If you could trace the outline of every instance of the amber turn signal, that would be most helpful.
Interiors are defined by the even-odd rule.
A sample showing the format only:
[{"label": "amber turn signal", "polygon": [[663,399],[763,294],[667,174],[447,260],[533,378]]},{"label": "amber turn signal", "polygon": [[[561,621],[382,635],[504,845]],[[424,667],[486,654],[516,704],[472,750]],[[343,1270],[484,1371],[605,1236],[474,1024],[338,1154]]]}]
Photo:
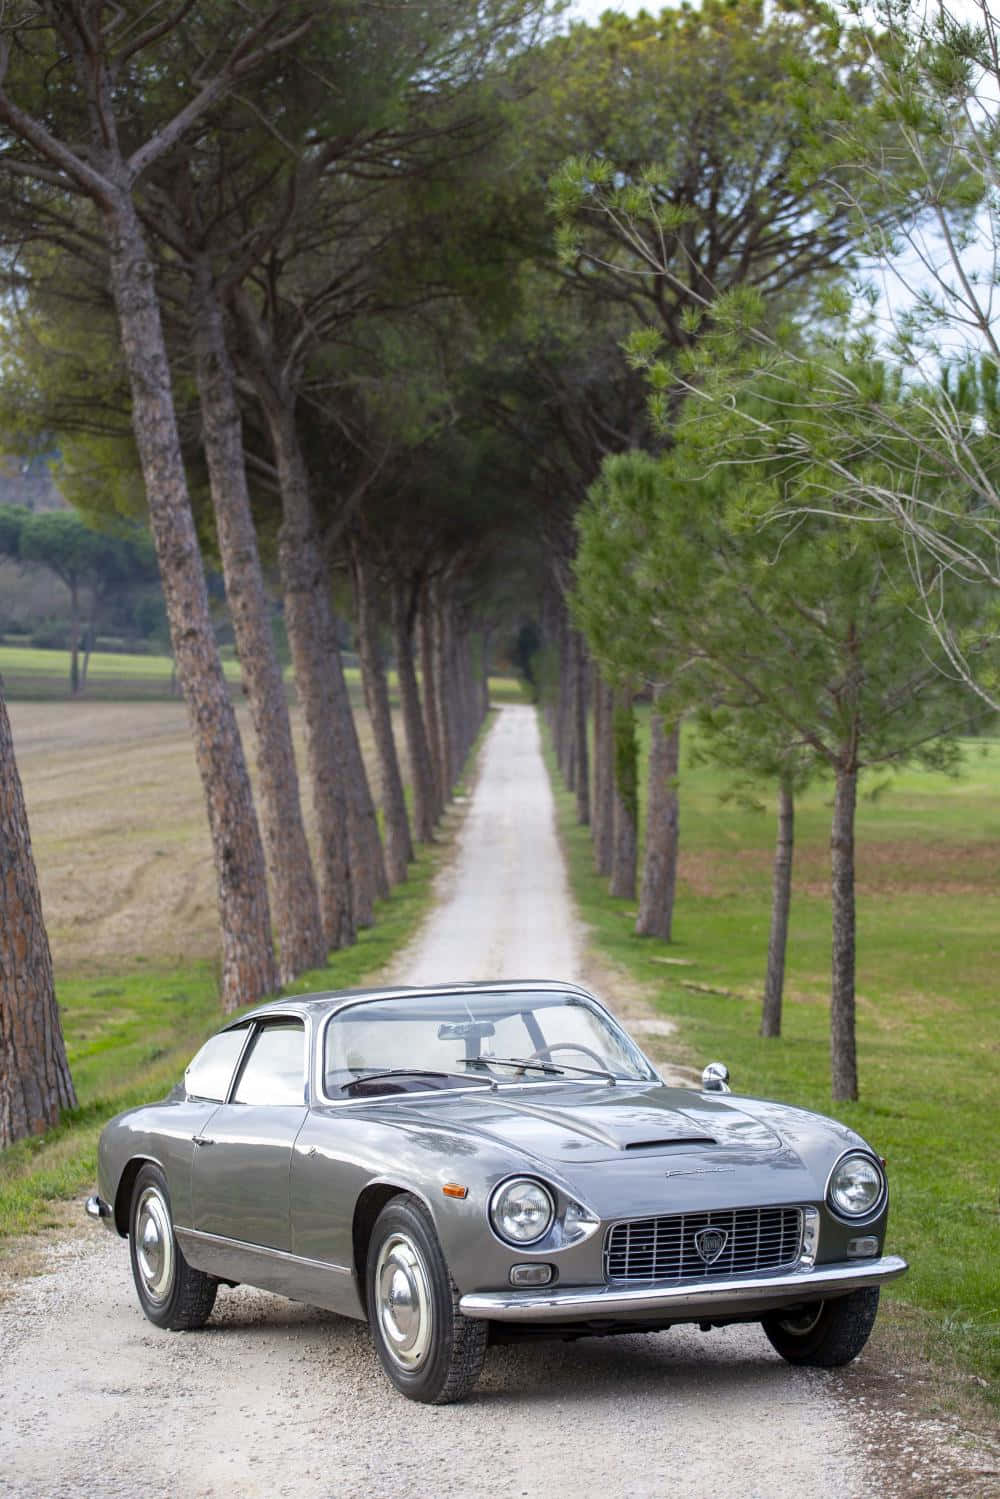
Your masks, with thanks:
[{"label": "amber turn signal", "polygon": [[460,1199],[465,1199],[468,1194],[468,1188],[461,1184],[450,1182],[443,1185],[442,1190],[445,1196]]}]

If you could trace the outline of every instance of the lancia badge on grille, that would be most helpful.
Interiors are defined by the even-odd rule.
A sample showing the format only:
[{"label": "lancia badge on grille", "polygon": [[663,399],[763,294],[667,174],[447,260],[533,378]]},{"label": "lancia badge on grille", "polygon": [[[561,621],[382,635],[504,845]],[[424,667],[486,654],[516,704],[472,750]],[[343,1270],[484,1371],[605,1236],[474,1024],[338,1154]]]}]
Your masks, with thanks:
[{"label": "lancia badge on grille", "polygon": [[705,1227],[694,1234],[694,1244],[698,1254],[706,1265],[710,1265],[717,1261],[725,1248],[729,1237],[727,1230],[715,1227]]}]

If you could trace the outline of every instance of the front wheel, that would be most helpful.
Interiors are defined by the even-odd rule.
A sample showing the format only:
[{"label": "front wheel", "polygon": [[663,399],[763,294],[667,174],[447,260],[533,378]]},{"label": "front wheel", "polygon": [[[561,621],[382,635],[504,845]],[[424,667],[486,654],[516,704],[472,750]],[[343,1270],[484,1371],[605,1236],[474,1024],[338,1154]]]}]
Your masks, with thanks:
[{"label": "front wheel", "polygon": [[215,1303],[218,1281],[192,1268],[185,1260],[174,1233],[166,1178],[159,1167],[150,1163],[143,1166],[136,1177],[131,1200],[129,1234],[131,1264],[138,1298],[145,1316],[157,1326],[176,1331],[200,1328],[207,1322]]},{"label": "front wheel", "polygon": [[787,1361],[795,1365],[830,1368],[845,1365],[857,1357],[867,1342],[875,1322],[879,1301],[879,1288],[864,1288],[835,1299],[811,1304],[794,1313],[773,1313],[762,1320],[763,1330],[774,1348]]},{"label": "front wheel", "polygon": [[402,1195],[388,1202],[376,1221],[368,1251],[366,1280],[369,1322],[382,1367],[397,1389],[408,1398],[424,1403],[443,1404],[459,1401],[472,1389],[482,1369],[488,1338],[488,1323],[464,1317],[458,1307],[459,1294],[452,1280],[428,1209],[414,1196]]}]

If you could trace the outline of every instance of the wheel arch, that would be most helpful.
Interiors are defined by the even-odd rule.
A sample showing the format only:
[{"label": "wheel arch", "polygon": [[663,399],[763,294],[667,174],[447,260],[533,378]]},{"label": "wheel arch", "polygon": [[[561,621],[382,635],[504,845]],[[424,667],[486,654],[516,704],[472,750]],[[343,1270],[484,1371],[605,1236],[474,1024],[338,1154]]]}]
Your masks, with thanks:
[{"label": "wheel arch", "polygon": [[362,1307],[366,1306],[365,1283],[368,1251],[376,1220],[384,1207],[393,1199],[400,1196],[409,1196],[419,1200],[430,1213],[430,1205],[423,1194],[411,1184],[406,1185],[396,1182],[376,1181],[368,1184],[359,1195],[355,1207],[352,1228],[353,1267]]},{"label": "wheel arch", "polygon": [[143,1156],[131,1157],[122,1171],[116,1191],[113,1210],[115,1227],[119,1235],[124,1238],[128,1237],[130,1206],[135,1181],[142,1167],[148,1164],[155,1165],[163,1169],[161,1163],[151,1156]]}]

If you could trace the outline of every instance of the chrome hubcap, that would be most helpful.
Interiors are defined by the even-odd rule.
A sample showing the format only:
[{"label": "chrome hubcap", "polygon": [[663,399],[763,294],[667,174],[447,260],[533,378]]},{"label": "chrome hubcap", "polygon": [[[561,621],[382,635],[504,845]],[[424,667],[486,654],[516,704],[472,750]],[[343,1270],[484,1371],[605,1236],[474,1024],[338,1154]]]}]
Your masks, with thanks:
[{"label": "chrome hubcap", "polygon": [[384,1345],[395,1362],[404,1370],[412,1370],[425,1363],[432,1333],[431,1295],[426,1267],[417,1246],[403,1232],[390,1235],[380,1250],[376,1265],[375,1277],[377,1312]]},{"label": "chrome hubcap", "polygon": [[135,1238],[136,1261],[146,1294],[153,1301],[161,1302],[167,1299],[172,1289],[174,1274],[174,1242],[168,1207],[158,1188],[148,1187],[142,1193],[136,1211],[134,1232]]}]

